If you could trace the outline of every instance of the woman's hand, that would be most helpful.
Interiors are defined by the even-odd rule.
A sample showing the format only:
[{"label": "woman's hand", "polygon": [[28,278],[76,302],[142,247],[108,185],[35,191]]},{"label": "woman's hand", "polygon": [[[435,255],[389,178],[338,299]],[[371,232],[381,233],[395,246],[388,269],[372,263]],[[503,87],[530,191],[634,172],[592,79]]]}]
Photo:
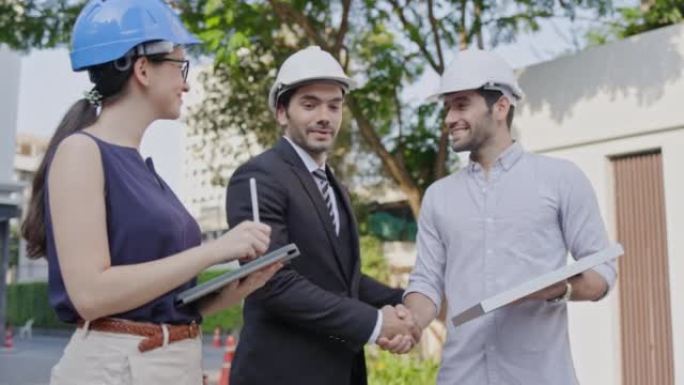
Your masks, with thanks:
[{"label": "woman's hand", "polygon": [[257,223],[250,221],[244,221],[218,238],[207,245],[211,250],[210,254],[212,259],[213,264],[221,263],[239,259],[243,261],[254,259],[267,251],[270,243],[270,227],[262,223]]},{"label": "woman's hand", "polygon": [[219,294],[211,299],[210,303],[202,313],[211,313],[225,309],[239,303],[244,298],[256,290],[260,288],[283,266],[283,262],[277,262],[261,269],[236,282],[231,283],[222,289]]}]

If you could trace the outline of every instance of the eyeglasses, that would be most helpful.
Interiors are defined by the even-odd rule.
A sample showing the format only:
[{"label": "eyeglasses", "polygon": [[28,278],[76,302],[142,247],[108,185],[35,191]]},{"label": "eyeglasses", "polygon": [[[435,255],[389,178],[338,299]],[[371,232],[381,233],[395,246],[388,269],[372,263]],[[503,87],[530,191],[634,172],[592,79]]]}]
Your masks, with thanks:
[{"label": "eyeglasses", "polygon": [[150,60],[157,62],[170,62],[177,63],[181,64],[180,68],[184,81],[187,81],[187,77],[189,70],[189,64],[190,66],[189,60],[185,59],[185,60],[169,58],[155,58]]}]

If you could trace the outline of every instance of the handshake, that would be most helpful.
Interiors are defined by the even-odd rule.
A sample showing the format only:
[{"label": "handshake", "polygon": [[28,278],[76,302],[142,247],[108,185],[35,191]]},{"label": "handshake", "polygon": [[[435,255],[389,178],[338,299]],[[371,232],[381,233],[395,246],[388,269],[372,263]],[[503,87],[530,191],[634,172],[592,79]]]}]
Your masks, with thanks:
[{"label": "handshake", "polygon": [[422,333],[422,329],[418,324],[413,314],[403,304],[399,304],[394,307],[387,305],[382,308],[383,321],[379,337],[376,342],[382,349],[398,354],[404,354],[411,350],[420,340]]}]

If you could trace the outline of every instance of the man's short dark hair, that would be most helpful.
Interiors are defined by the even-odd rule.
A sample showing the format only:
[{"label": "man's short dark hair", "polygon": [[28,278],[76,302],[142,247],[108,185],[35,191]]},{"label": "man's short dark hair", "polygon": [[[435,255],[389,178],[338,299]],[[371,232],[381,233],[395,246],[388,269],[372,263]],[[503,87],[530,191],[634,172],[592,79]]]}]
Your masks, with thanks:
[{"label": "man's short dark hair", "polygon": [[279,96],[278,97],[276,101],[276,110],[281,107],[283,107],[286,111],[288,107],[291,99],[294,94],[299,87],[294,87],[290,89],[289,89],[284,92]]},{"label": "man's short dark hair", "polygon": [[[485,100],[487,107],[491,113],[493,106],[503,95],[502,91],[485,89],[479,88],[477,91]],[[509,131],[511,129],[513,120],[515,107],[511,103],[506,119]]]},{"label": "man's short dark hair", "polygon": [[291,99],[298,89],[306,85],[312,84],[312,83],[325,81],[326,82],[331,82],[337,84],[341,87],[343,96],[347,93],[346,89],[344,84],[338,81],[323,79],[317,79],[307,82],[301,83],[283,92],[276,100],[276,110],[281,107],[288,109]]}]

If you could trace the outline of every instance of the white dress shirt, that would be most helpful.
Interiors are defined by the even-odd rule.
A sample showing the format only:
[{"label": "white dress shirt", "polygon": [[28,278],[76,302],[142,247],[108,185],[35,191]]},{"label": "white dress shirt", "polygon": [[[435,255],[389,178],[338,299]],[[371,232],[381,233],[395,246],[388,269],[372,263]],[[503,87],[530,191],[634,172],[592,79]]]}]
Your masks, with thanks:
[{"label": "white dress shirt", "polygon": [[[303,149],[288,137],[284,135],[284,137],[292,146],[308,170],[316,185],[320,187],[313,174],[314,170],[321,169],[325,171],[326,164],[320,165]],[[378,317],[375,326],[367,343],[375,343],[380,334],[383,318],[382,312],[378,309]],[[333,212],[335,216],[336,232],[338,235],[340,230],[339,225],[339,215],[336,196],[332,185],[329,189],[330,196],[333,208]]]}]

